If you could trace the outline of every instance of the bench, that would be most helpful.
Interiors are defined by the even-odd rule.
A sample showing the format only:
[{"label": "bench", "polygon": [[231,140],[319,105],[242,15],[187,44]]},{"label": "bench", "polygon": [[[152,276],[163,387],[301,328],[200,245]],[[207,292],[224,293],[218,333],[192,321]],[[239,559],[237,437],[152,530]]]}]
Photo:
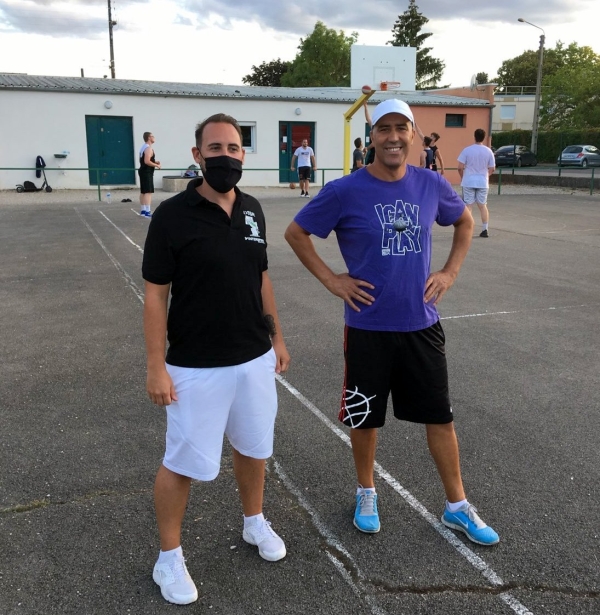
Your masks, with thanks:
[{"label": "bench", "polygon": [[162,176],[162,190],[166,192],[177,193],[185,190],[189,182],[195,178],[186,177],[182,177],[180,175],[176,176]]}]

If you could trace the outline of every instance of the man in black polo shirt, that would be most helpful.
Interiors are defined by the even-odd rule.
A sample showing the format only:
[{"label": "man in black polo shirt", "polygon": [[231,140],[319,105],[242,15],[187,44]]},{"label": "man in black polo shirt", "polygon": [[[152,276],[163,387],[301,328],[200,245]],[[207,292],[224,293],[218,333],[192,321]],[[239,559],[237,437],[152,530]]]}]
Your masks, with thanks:
[{"label": "man in black polo shirt", "polygon": [[290,360],[282,335],[267,265],[265,219],[259,202],[235,187],[241,177],[244,154],[239,126],[234,118],[220,113],[202,122],[196,129],[196,145],[191,152],[202,170],[203,178],[192,180],[185,191],[163,202],[156,210],[149,227],[143,259],[145,286],[144,327],[148,361],[147,392],[154,403],[167,406],[166,452],[155,482],[155,503],[161,550],[152,575],[166,600],[180,605],[194,602],[199,595],[185,565],[181,547],[181,528],[192,480],[212,481],[219,473],[223,435],[227,436],[233,448],[234,473],[238,484],[244,515],[243,540],[257,547],[262,558],[275,562],[286,555],[285,545],[262,514],[265,461],[272,453],[274,425],[277,405],[274,374],[286,371]]}]

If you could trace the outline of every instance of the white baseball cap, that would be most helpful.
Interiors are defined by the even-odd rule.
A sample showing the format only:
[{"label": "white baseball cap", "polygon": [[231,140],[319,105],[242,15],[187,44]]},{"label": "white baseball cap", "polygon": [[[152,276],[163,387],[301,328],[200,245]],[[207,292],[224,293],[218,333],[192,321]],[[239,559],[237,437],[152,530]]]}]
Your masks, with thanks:
[{"label": "white baseball cap", "polygon": [[392,113],[397,113],[402,115],[409,119],[414,126],[414,120],[412,112],[408,104],[403,101],[396,99],[388,99],[377,105],[374,110],[372,116],[372,127],[374,127],[379,120],[385,115]]}]

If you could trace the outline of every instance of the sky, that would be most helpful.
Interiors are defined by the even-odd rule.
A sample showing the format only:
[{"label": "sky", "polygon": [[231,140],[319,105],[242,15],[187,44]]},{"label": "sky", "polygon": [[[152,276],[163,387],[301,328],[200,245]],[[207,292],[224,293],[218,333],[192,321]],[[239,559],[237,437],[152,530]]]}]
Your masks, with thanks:
[{"label": "sky", "polygon": [[[408,8],[408,0],[371,0],[367,2],[343,2],[336,0],[112,0],[112,19],[117,22],[113,30],[116,77],[126,79],[242,85],[242,77],[252,72],[252,67],[275,59],[292,60],[296,55],[301,38],[311,33],[318,19],[330,28],[358,33],[358,45],[385,45],[392,37],[391,31],[398,16]],[[600,13],[599,0],[510,0],[479,2],[472,0],[417,0],[419,11],[430,20],[422,30],[433,34],[425,43],[432,48],[431,55],[444,61],[446,66],[441,85],[467,86],[474,74],[484,71],[492,80],[503,61],[539,46],[540,30],[516,20],[520,17],[545,30],[547,48],[553,48],[558,41],[589,46],[600,55],[597,30]],[[80,76],[82,68],[86,77],[109,77],[108,0],[0,0],[0,72],[60,76]]]}]

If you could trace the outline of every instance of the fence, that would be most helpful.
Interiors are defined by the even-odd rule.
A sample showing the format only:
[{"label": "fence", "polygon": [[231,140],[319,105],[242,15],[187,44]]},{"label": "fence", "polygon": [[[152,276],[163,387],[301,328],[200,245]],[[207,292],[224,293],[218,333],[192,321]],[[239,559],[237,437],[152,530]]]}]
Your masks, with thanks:
[{"label": "fence", "polygon": [[[543,170],[545,174],[523,174],[522,169],[520,174],[515,174],[515,167],[501,168],[496,169],[498,180],[497,194],[501,195],[503,181],[512,184],[527,184],[578,188],[589,187],[589,194],[593,196],[595,188],[600,188],[600,180],[595,180],[595,167],[586,170],[591,172],[590,178],[583,177],[563,176],[565,167],[559,166],[557,167],[538,167],[538,169]],[[107,169],[85,168],[45,167],[44,171],[69,171],[96,172],[96,187],[98,195],[98,201],[102,201],[102,186],[109,186],[100,182],[100,173],[107,171],[134,171],[138,169],[126,168],[111,168]],[[338,174],[343,172],[343,168],[323,168],[316,171],[320,176],[320,187],[326,185],[326,172],[334,172]],[[271,172],[279,174],[280,168],[244,168],[244,173],[253,172]],[[0,167],[0,171],[37,171],[36,167]],[[184,168],[173,168],[161,169],[161,171],[176,171],[180,173],[188,169]],[[556,170],[556,175],[548,175],[547,171]],[[446,171],[455,171],[457,168],[446,167]],[[282,186],[282,182],[276,181],[272,184]],[[585,171],[575,169],[578,175]],[[114,184],[110,184],[111,188],[118,189]],[[127,183],[127,187],[133,186]]]},{"label": "fence", "polygon": [[[96,172],[96,184],[89,184],[96,187],[98,195],[98,200],[102,202],[102,187],[110,187],[111,189],[128,188],[134,187],[134,184],[112,184],[101,181],[100,174],[108,171],[112,172],[119,171],[132,171],[136,172],[138,168],[93,168],[45,167],[44,172],[58,171],[63,172],[69,171]],[[335,172],[339,174],[343,173],[343,168],[321,168],[316,171],[317,177],[320,175],[320,183],[321,187],[325,185],[326,181],[325,172]],[[243,168],[244,175],[249,172],[270,172],[279,174],[282,171],[293,173],[287,169],[273,168]],[[0,171],[38,171],[37,167],[0,167]],[[161,168],[159,172],[182,172],[188,170],[188,166],[184,168]],[[288,182],[280,182],[277,174],[277,180],[271,185],[278,186]],[[291,181],[297,182],[297,178]]]}]

